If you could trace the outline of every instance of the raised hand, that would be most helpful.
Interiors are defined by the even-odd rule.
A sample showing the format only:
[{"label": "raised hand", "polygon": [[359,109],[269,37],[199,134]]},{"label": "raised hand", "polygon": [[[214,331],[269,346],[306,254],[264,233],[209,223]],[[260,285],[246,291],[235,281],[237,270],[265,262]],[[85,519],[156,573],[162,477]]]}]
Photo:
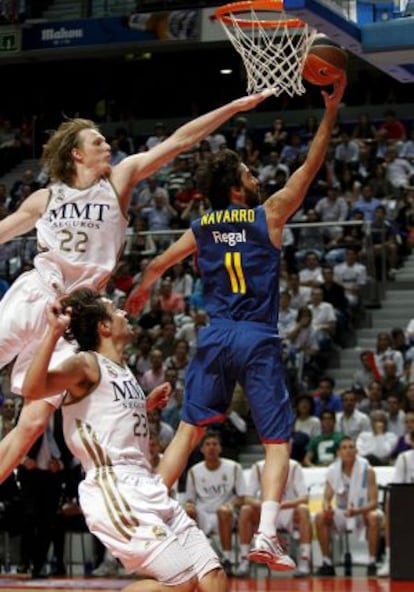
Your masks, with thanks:
[{"label": "raised hand", "polygon": [[47,308],[47,317],[49,325],[54,330],[58,333],[63,334],[68,327],[70,323],[71,319],[71,310],[68,306],[64,311],[59,300],[57,300],[51,304]]}]

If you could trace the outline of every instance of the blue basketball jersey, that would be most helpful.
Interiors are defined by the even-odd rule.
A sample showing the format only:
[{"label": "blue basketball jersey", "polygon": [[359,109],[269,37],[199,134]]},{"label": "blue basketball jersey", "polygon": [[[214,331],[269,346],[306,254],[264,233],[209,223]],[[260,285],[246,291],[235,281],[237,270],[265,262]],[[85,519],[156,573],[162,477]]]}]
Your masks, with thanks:
[{"label": "blue basketball jersey", "polygon": [[207,311],[211,319],[224,319],[238,321],[251,321],[265,323],[277,329],[279,302],[279,284],[280,252],[269,240],[265,211],[262,205],[253,209],[248,209],[231,206],[225,210],[210,211],[192,223],[192,229],[196,239],[198,251],[198,263],[202,277]]}]

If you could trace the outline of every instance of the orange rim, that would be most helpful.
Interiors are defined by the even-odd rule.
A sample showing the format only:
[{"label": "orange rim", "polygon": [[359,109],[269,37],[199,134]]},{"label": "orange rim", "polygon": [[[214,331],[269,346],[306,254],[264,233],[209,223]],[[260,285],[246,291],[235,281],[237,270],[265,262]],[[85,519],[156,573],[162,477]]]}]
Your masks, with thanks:
[{"label": "orange rim", "polygon": [[245,0],[238,2],[230,3],[216,8],[214,16],[223,23],[227,25],[231,25],[235,22],[241,27],[249,27],[260,26],[264,28],[273,28],[278,26],[282,23],[286,26],[292,28],[300,28],[305,26],[305,22],[300,19],[271,19],[269,20],[240,18],[235,16],[246,12],[250,10],[256,10],[264,12],[283,12],[283,0]]}]

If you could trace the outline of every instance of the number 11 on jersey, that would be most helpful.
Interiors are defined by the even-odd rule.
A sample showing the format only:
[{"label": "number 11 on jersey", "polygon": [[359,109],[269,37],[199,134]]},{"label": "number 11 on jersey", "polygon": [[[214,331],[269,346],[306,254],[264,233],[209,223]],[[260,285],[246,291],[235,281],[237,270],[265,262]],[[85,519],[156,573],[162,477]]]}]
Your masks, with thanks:
[{"label": "number 11 on jersey", "polygon": [[225,252],[225,267],[229,275],[231,286],[232,292],[235,293],[246,294],[246,284],[244,275],[242,267],[241,256],[241,252]]}]

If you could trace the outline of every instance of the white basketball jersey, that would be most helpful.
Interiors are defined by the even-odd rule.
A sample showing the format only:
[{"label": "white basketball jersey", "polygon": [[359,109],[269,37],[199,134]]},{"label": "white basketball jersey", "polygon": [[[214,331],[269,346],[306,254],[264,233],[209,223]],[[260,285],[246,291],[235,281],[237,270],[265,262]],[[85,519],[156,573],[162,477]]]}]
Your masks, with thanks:
[{"label": "white basketball jersey", "polygon": [[79,287],[89,287],[99,290],[104,286],[115,266],[123,248],[128,221],[122,213],[117,195],[109,180],[102,178],[99,182],[86,189],[80,190],[61,183],[50,184],[50,198],[47,209],[36,225],[39,251],[34,262],[44,282],[48,285],[56,284],[62,292],[67,293]]},{"label": "white basketball jersey", "polygon": [[[289,462],[289,469],[286,484],[282,496],[282,500],[290,500],[309,495],[305,482],[303,469],[297,461],[290,459]],[[261,494],[261,477],[265,460],[259,460],[251,468],[248,486],[248,495],[259,498]]]},{"label": "white basketball jersey", "polygon": [[81,399],[71,399],[69,394],[65,399],[62,406],[64,435],[67,444],[72,453],[81,463],[85,471],[111,465],[125,465],[152,471],[148,460],[148,437],[149,431],[147,418],[145,394],[129,368],[121,366],[101,355],[95,353],[100,371],[100,381],[90,393]]},{"label": "white basketball jersey", "polygon": [[199,509],[208,512],[215,512],[218,507],[225,503],[230,501],[235,496],[242,496],[246,495],[246,487],[243,470],[240,464],[230,459],[222,458],[219,467],[214,470],[209,470],[206,466],[204,461],[196,464],[188,470],[185,497],[186,499],[194,501]]}]

